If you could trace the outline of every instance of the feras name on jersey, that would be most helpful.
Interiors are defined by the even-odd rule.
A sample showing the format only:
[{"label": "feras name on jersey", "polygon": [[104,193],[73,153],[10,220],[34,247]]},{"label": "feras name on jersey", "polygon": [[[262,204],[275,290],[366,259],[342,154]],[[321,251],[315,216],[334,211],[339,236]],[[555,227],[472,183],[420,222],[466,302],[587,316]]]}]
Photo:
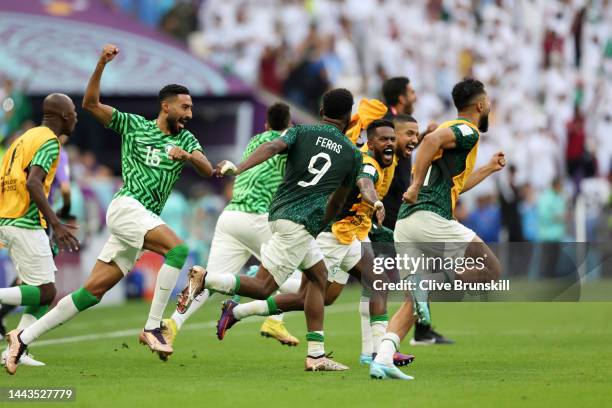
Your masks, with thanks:
[{"label": "feras name on jersey", "polygon": [[322,147],[330,150],[333,151],[338,154],[340,153],[342,149],[342,145],[333,141],[330,139],[324,137],[318,136],[315,144]]}]

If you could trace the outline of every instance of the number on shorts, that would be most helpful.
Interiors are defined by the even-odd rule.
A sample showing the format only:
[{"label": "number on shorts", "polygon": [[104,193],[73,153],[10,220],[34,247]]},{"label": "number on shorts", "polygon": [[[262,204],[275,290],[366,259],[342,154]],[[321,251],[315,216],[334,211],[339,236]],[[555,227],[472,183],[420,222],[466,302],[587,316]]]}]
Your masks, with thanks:
[{"label": "number on shorts", "polygon": [[[330,168],[332,163],[330,156],[326,153],[322,152],[312,157],[309,163],[308,171],[316,176],[309,182],[303,181],[299,181],[298,185],[302,187],[306,187],[316,185]],[[319,158],[323,159],[325,164],[320,168],[316,168],[315,165]]]}]

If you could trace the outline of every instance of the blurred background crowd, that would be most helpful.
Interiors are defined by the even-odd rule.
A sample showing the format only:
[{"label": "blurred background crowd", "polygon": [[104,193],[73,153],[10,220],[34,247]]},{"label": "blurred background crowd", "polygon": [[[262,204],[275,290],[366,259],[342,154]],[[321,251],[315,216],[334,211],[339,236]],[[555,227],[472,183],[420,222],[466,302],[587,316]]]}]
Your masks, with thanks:
[{"label": "blurred background crowd", "polygon": [[[509,165],[505,171],[474,189],[461,200],[456,216],[488,241],[610,241],[612,226],[610,185],[612,165],[612,2],[608,0],[242,0],[102,0],[108,8],[130,16],[186,44],[191,53],[236,76],[254,88],[263,89],[316,116],[321,94],[331,87],[347,87],[359,98],[381,98],[381,84],[392,76],[408,76],[417,96],[414,115],[423,130],[431,123],[455,118],[450,92],[455,82],[468,75],[483,81],[493,103],[489,132],[480,139],[479,162],[484,164],[496,150],[504,150]],[[205,259],[217,215],[231,195],[231,183],[215,188],[203,182],[174,193],[161,216]],[[104,211],[118,185],[117,173],[98,163],[95,153],[69,145],[74,212],[86,233],[102,227]],[[26,83],[16,84],[4,77],[0,91],[0,133],[3,148],[19,133],[33,125]]]}]

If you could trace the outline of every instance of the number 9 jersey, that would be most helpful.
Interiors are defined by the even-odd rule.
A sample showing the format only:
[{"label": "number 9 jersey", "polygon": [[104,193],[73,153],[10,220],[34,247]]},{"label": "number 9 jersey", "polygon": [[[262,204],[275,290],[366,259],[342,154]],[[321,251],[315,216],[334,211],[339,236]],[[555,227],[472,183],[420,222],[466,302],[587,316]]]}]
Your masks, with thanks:
[{"label": "number 9 jersey", "polygon": [[362,155],[351,141],[333,125],[325,124],[316,125],[299,125],[287,130],[281,138],[288,146],[286,151],[287,157],[286,169],[284,179],[278,189],[270,207],[269,220],[286,219],[305,226],[306,230],[315,237],[327,226],[322,225],[328,200],[331,194],[341,186],[353,187],[362,165]]}]

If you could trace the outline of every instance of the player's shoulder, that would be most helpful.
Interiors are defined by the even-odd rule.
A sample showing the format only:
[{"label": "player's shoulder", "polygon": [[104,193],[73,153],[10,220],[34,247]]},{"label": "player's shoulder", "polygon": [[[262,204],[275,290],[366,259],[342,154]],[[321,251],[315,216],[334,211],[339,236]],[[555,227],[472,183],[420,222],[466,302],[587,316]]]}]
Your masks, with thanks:
[{"label": "player's shoulder", "polygon": [[479,135],[479,131],[475,126],[468,122],[464,120],[455,120],[447,121],[443,123],[439,126],[439,129],[447,128],[453,131],[456,136],[462,136],[469,137],[467,136],[478,137]]}]

